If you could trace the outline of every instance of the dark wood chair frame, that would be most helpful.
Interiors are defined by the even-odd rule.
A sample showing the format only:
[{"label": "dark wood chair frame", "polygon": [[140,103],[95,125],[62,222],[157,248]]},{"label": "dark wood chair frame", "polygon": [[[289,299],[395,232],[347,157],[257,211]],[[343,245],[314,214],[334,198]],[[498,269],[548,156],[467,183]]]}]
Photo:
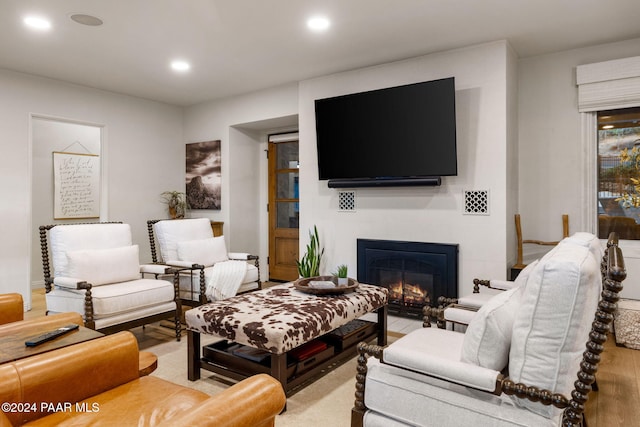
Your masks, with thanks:
[{"label": "dark wood chair frame", "polygon": [[[619,293],[623,287],[622,282],[626,277],[626,271],[622,252],[618,245],[618,237],[616,233],[611,233],[608,240],[604,256],[601,263],[601,271],[603,279],[603,288],[600,300],[594,316],[592,327],[574,387],[569,398],[561,394],[520,383],[515,383],[502,375],[498,376],[493,394],[498,395],[505,394],[515,396],[545,405],[552,405],[563,410],[562,427],[573,427],[584,426],[584,416],[585,406],[590,392],[595,389],[595,376],[614,316],[619,298]],[[375,357],[384,363],[384,347],[368,344],[363,342],[358,345],[358,350],[355,401],[352,411],[351,427],[362,427],[364,415],[367,409],[364,403],[365,387],[367,368],[367,359],[371,356]]]},{"label": "dark wood chair frame", "polygon": [[[182,310],[179,295],[179,290],[175,282],[174,285],[174,300],[176,304],[176,309],[133,320],[119,324],[106,327],[97,330],[102,333],[109,334],[139,326],[143,326],[173,317],[175,326],[175,333],[177,341],[180,341],[182,328],[181,325],[181,316]],[[44,278],[46,293],[48,293],[52,290],[54,278],[51,273],[47,232],[57,226],[61,226],[78,225],[78,222],[73,224],[56,224],[40,226],[39,229]],[[78,290],[82,289],[85,290],[84,306],[84,317],[85,327],[96,330],[94,316],[94,311],[92,295],[92,284],[85,281],[81,281],[76,284]],[[85,224],[120,224],[123,222],[97,222]],[[153,274],[151,273],[141,273],[141,278],[146,274]],[[156,280],[159,274],[154,274]],[[167,269],[164,274],[169,274]]]},{"label": "dark wood chair frame", "polygon": [[[193,307],[208,303],[206,295],[206,286],[204,270],[204,265],[194,263],[189,267],[175,266],[159,261],[156,245],[156,240],[153,225],[162,219],[147,220],[147,227],[149,238],[150,248],[153,264],[164,265],[168,267],[167,273],[173,275],[173,284],[179,289],[179,281],[181,274],[187,273],[191,281],[191,293],[193,294],[194,285],[193,280],[193,273],[199,270],[198,290],[198,301],[185,298],[181,298],[182,305]],[[259,256],[255,255],[249,255],[247,260],[254,261],[254,264],[259,271]],[[262,283],[258,280],[258,289],[262,289]]]}]

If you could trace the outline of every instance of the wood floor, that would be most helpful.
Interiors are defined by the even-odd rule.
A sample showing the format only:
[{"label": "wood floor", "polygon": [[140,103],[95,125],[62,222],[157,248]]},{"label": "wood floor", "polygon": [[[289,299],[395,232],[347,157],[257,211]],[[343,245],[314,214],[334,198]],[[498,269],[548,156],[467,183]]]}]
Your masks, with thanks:
[{"label": "wood floor", "polygon": [[[586,412],[587,427],[605,427],[634,426],[640,424],[640,351],[616,346],[614,336],[607,341],[597,375],[598,392],[592,392],[587,403]],[[26,319],[44,315],[46,308],[44,297],[44,289],[32,291],[32,310],[24,314]]]}]

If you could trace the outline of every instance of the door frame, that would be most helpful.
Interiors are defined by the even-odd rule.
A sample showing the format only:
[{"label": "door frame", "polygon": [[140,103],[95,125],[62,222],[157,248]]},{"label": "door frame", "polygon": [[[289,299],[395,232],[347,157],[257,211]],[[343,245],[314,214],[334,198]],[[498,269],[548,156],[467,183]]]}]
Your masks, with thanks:
[{"label": "door frame", "polygon": [[[290,131],[285,133],[279,133],[269,134],[267,140],[267,175],[268,189],[267,193],[268,211],[267,229],[268,253],[267,261],[269,274],[269,280],[279,281],[286,280],[294,280],[297,275],[297,267],[285,275],[291,273],[290,279],[283,279],[283,275],[272,279],[273,272],[277,271],[274,264],[276,247],[276,240],[278,237],[292,239],[296,239],[296,254],[299,250],[299,228],[282,228],[277,232],[277,198],[276,189],[277,183],[275,177],[277,168],[272,170],[272,161],[275,161],[275,147],[280,143],[291,143],[295,142],[299,145],[299,133]],[[299,203],[299,195],[296,203]]]}]

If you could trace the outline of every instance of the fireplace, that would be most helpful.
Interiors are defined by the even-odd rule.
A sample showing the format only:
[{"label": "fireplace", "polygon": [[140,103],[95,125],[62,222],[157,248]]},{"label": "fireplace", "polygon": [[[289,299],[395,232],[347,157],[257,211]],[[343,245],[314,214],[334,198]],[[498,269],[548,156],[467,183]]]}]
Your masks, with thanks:
[{"label": "fireplace", "polygon": [[422,308],[426,305],[436,306],[438,297],[443,296],[457,298],[458,282],[458,244],[447,244],[378,240],[357,239],[357,278],[359,282],[383,286],[389,289],[389,312],[404,317],[422,317]]}]

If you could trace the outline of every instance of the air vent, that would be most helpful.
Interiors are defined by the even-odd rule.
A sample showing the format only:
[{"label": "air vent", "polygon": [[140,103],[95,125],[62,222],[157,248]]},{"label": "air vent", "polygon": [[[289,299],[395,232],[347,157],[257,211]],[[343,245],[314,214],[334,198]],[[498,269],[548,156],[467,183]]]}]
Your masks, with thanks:
[{"label": "air vent", "polygon": [[355,212],[356,204],[355,191],[338,191],[339,205],[339,211],[344,212]]},{"label": "air vent", "polygon": [[464,214],[473,215],[489,215],[489,190],[479,190],[469,191],[465,190],[464,193]]}]

